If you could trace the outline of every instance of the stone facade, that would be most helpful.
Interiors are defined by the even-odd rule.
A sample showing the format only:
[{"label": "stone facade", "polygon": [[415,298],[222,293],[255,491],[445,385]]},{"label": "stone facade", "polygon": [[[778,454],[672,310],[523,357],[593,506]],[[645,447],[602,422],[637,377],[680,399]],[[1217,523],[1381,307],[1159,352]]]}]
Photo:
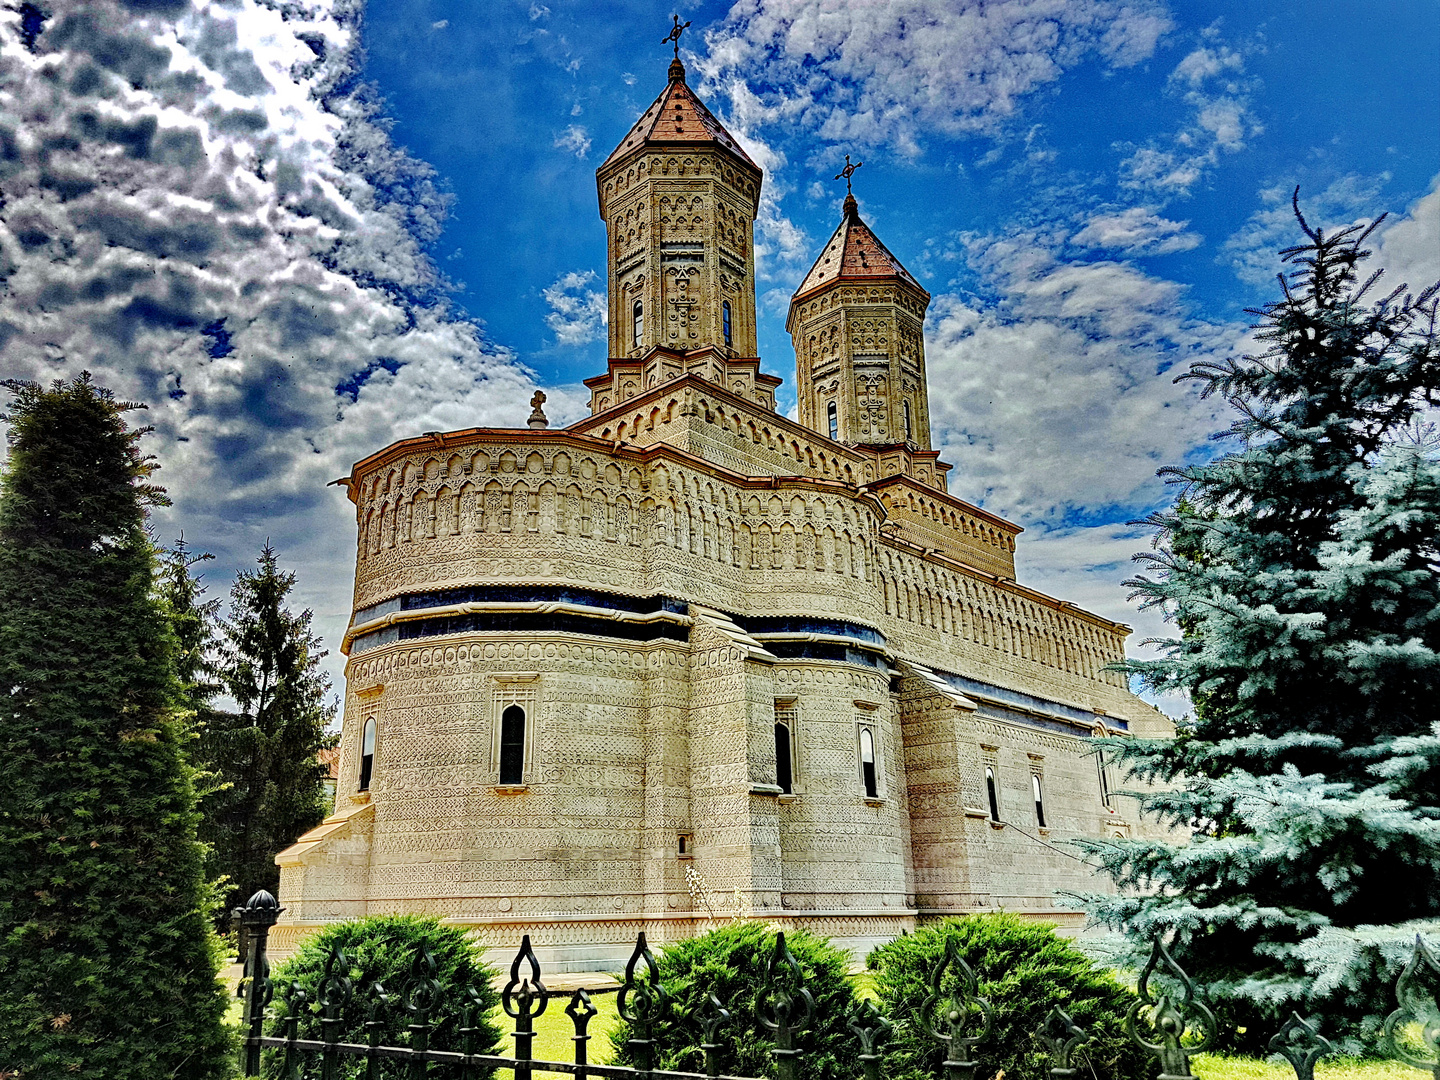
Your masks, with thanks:
[{"label": "stone facade", "polygon": [[[846,205],[844,260],[799,291],[790,312],[802,393],[798,423],[775,412],[775,377],[761,373],[754,352],[753,228],[760,174],[687,87],[677,62],[665,92],[598,173],[602,213],[610,233],[611,355],[608,372],[591,380],[592,416],[567,428],[472,429],[404,439],[357,463],[344,482],[356,507],[358,542],[336,814],[277,857],[285,914],[272,939],[281,954],[324,921],[382,912],[434,912],[507,949],[529,932],[543,960],[564,970],[614,969],[641,928],[662,944],[732,913],[813,929],[863,950],[925,919],[1001,907],[1075,926],[1076,917],[1055,908],[1055,891],[1099,883],[1054,842],[1069,836],[1132,835],[1145,828],[1126,799],[1113,795],[1087,741],[1096,733],[1172,734],[1174,728],[1103,666],[1122,657],[1126,628],[1015,582],[1016,526],[947,493],[944,465],[930,448],[921,327],[928,296]],[[643,312],[676,310],[633,345],[615,325],[638,299]],[[705,883],[708,906],[691,901],[687,869]],[[685,269],[684,303],[667,283],[674,268]],[[827,411],[832,399],[844,425],[830,438]]]}]

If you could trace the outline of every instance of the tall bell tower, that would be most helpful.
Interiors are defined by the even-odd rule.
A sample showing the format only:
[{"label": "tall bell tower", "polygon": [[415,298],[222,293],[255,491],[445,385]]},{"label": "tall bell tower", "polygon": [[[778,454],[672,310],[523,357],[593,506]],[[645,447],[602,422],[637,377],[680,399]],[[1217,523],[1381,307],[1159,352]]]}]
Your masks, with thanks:
[{"label": "tall bell tower", "polygon": [[711,349],[721,378],[725,360],[757,356],[753,243],[753,225],[757,212],[763,172],[688,86],[678,52],[669,69],[668,85],[597,171],[598,205],[608,233],[609,350],[611,358],[640,359],[658,346],[681,354]]},{"label": "tall bell tower", "polygon": [[861,218],[853,195],[846,193],[842,221],[793,296],[786,322],[796,353],[799,422],[840,442],[878,447],[905,445],[920,451],[931,449],[922,321],[931,297],[878,239]]}]

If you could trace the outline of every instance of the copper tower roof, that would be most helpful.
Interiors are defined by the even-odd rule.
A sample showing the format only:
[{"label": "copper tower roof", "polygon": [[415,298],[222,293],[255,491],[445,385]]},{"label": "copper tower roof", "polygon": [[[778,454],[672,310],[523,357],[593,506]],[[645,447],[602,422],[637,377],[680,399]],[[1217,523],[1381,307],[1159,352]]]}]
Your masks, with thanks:
[{"label": "copper tower roof", "polygon": [[857,201],[850,195],[846,195],[843,220],[794,294],[795,298],[838,280],[869,280],[897,278],[921,291],[925,291],[899,261],[878,239],[869,227],[859,218]]},{"label": "copper tower roof", "polygon": [[670,66],[670,78],[667,87],[645,112],[600,168],[604,168],[642,146],[693,145],[700,143],[714,143],[727,150],[758,172],[758,168],[737,142],[687,85],[683,65],[677,58]]}]

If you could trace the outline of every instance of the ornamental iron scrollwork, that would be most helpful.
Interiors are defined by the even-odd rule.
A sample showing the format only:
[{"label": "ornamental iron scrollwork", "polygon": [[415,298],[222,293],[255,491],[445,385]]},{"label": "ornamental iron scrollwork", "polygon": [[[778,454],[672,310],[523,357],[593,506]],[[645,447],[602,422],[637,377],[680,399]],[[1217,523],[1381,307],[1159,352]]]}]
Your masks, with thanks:
[{"label": "ornamental iron scrollwork", "polygon": [[881,1055],[876,1052],[876,1044],[880,1038],[891,1033],[895,1025],[881,1013],[873,1000],[868,1000],[858,1007],[848,1026],[861,1042],[861,1052],[859,1058],[866,1080],[879,1080]]},{"label": "ornamental iron scrollwork", "polygon": [[696,1018],[705,1037],[700,1046],[705,1056],[706,1076],[717,1077],[720,1073],[720,1053],[722,1046],[718,1038],[720,1029],[731,1021],[731,1014],[723,1005],[717,995],[710,993]]},{"label": "ornamental iron scrollwork", "polygon": [[1051,1062],[1049,1073],[1053,1080],[1067,1080],[1079,1072],[1072,1064],[1072,1057],[1090,1038],[1065,1010],[1056,1005],[1050,1010],[1037,1033],[1038,1037],[1048,1048]]},{"label": "ornamental iron scrollwork", "polygon": [[366,1061],[365,1080],[380,1080],[380,1060],[378,1049],[381,1045],[386,1023],[385,1012],[391,1004],[392,998],[380,980],[376,978],[369,981],[362,996],[370,998],[364,1023],[367,1051],[365,1055]]},{"label": "ornamental iron scrollwork", "polygon": [[[964,1057],[990,1033],[993,1022],[992,1008],[988,1000],[978,994],[978,980],[971,968],[959,954],[959,947],[956,938],[947,938],[944,956],[931,978],[931,992],[922,1004],[920,1013],[922,1026],[932,1038],[945,1044],[947,1053],[944,1064],[947,1080],[973,1080],[979,1062]],[[956,986],[948,993],[941,989],[946,972],[953,968],[956,975]],[[973,1034],[964,1034],[974,1015],[980,1016],[980,1030]]]},{"label": "ornamental iron scrollwork", "polygon": [[795,1046],[796,1035],[810,1026],[815,1014],[815,1002],[810,992],[804,985],[804,976],[798,963],[786,945],[784,932],[778,932],[775,947],[765,964],[763,985],[756,999],[755,1008],[758,1022],[774,1035],[774,1047],[770,1051],[776,1063],[777,1080],[796,1080],[798,1073],[798,1059],[802,1051]]},{"label": "ornamental iron scrollwork", "polygon": [[1280,1054],[1290,1062],[1298,1080],[1314,1080],[1314,1068],[1318,1059],[1334,1052],[1333,1044],[1327,1039],[1320,1035],[1316,1026],[1303,1018],[1296,1012],[1292,1012],[1289,1020],[1267,1043],[1271,1052]]},{"label": "ornamental iron scrollwork", "polygon": [[336,1048],[341,1039],[345,1011],[353,998],[353,986],[348,974],[350,961],[342,947],[335,945],[328,950],[322,976],[315,995],[321,1007],[320,1023],[324,1048],[322,1059],[321,1080],[338,1080],[339,1053]]},{"label": "ornamental iron scrollwork", "polygon": [[[1433,986],[1440,985],[1440,964],[1421,935],[1417,933],[1413,953],[1397,980],[1396,995],[1399,1007],[1387,1017],[1383,1028],[1384,1042],[1394,1057],[1415,1068],[1431,1072],[1435,1080],[1440,1080],[1440,1007],[1433,989],[1427,992],[1421,982],[1428,976]],[[1396,1029],[1407,1022],[1419,1023],[1421,1044],[1431,1053],[1429,1058],[1424,1057],[1396,1035]]]},{"label": "ornamental iron scrollwork", "polygon": [[[542,979],[541,969],[527,933],[510,967],[510,978],[502,992],[502,1006],[506,1014],[515,1020],[515,1057],[518,1062],[525,1063],[533,1059],[533,1021],[544,1013],[548,1004],[548,995]],[[530,1065],[518,1063],[514,1071],[514,1080],[529,1080],[531,1073]],[[528,965],[529,973],[522,976],[521,970],[522,963]]]},{"label": "ornamental iron scrollwork", "polygon": [[[654,1069],[653,1054],[653,1040],[654,1026],[661,1019],[670,997],[661,984],[658,967],[648,945],[646,935],[642,930],[625,970],[625,981],[618,994],[617,1009],[621,1017],[631,1025],[633,1035],[626,1043],[640,1072],[648,1072]],[[636,967],[643,962],[644,968],[641,979],[636,977]]]},{"label": "ornamental iron scrollwork", "polygon": [[[586,989],[580,988],[575,990],[564,1011],[571,1019],[574,1031],[571,1038],[574,1045],[574,1059],[577,1066],[582,1066],[588,1063],[587,1045],[590,1038],[588,1031],[588,1024],[598,1013]],[[584,1080],[587,1075],[584,1071],[576,1071],[576,1080]]]},{"label": "ornamental iron scrollwork", "polygon": [[431,1017],[443,990],[437,978],[437,964],[428,944],[422,943],[416,954],[403,1000],[403,1007],[412,1019],[407,1026],[410,1036],[410,1049],[412,1056],[412,1074],[418,1077],[424,1074],[425,1060],[416,1056],[429,1050],[429,1038],[432,1028]]},{"label": "ornamental iron scrollwork", "polygon": [[[1135,1042],[1155,1056],[1161,1065],[1159,1080],[1176,1080],[1193,1077],[1189,1065],[1191,1056],[1208,1048],[1214,1040],[1217,1029],[1217,1021],[1212,1011],[1202,1002],[1196,999],[1194,983],[1171,956],[1161,937],[1156,937],[1149,960],[1142,972],[1137,990],[1139,999],[1129,1010],[1126,1022],[1127,1031]],[[1158,997],[1150,993],[1149,982],[1159,969],[1183,988],[1183,996],[1178,999],[1162,990]],[[1151,1009],[1151,1023],[1161,1041],[1155,1043],[1147,1042],[1138,1032],[1137,1023],[1142,1010]],[[1192,1011],[1204,1036],[1196,1043],[1186,1047],[1181,1041],[1192,1030]]]}]

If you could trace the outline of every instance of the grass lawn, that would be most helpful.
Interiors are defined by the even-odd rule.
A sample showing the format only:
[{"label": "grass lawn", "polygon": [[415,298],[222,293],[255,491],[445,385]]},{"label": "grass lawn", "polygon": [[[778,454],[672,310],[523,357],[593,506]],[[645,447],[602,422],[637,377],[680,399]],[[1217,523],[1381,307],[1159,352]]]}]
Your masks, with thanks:
[{"label": "grass lawn", "polygon": [[[1213,1054],[1198,1054],[1192,1061],[1192,1070],[1199,1080],[1294,1080],[1294,1071],[1287,1062],[1272,1063],[1261,1059]],[[1420,1080],[1420,1071],[1395,1061],[1360,1060],[1338,1057],[1319,1061],[1315,1069],[1316,1080]]]},{"label": "grass lawn", "polygon": [[[532,1054],[535,1059],[564,1062],[574,1061],[573,1023],[564,1010],[569,1003],[569,997],[551,998],[545,1013],[536,1020]],[[598,1013],[589,1023],[588,1033],[591,1037],[587,1047],[587,1057],[590,1062],[603,1064],[611,1062],[611,1050],[608,1034],[621,1023],[616,1008],[617,998],[615,994],[592,995],[592,1002]],[[496,1013],[496,1020],[507,1033],[513,1032],[514,1022],[501,1011]],[[514,1050],[513,1034],[507,1034],[502,1054],[511,1054]]]}]

